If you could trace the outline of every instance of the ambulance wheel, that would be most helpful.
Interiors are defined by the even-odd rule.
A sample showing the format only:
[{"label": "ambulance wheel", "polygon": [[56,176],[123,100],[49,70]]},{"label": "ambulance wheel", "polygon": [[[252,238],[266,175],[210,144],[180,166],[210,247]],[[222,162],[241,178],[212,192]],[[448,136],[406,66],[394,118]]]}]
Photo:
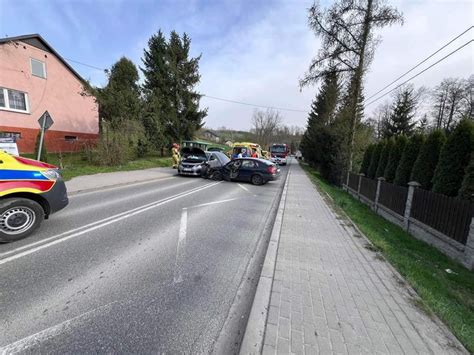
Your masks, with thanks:
[{"label": "ambulance wheel", "polygon": [[41,224],[44,219],[45,212],[40,204],[32,200],[23,198],[7,198],[0,201],[0,242],[12,242],[26,237],[35,231]]}]

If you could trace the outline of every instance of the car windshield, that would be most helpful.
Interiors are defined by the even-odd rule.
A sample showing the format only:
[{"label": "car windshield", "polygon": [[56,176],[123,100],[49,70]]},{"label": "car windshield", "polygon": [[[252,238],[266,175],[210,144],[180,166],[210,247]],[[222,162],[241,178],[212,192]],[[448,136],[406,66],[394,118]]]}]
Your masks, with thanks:
[{"label": "car windshield", "polygon": [[223,165],[227,164],[230,160],[230,158],[226,155],[222,153],[218,153],[216,152],[215,154],[218,159]]},{"label": "car windshield", "polygon": [[278,153],[282,153],[286,152],[286,147],[282,145],[277,145],[279,146],[272,146],[270,150],[271,152]]}]

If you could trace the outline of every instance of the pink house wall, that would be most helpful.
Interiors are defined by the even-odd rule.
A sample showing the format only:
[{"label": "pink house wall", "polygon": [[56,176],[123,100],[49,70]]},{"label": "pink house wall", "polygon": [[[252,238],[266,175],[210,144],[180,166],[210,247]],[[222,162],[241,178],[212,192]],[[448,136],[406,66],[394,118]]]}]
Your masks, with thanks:
[{"label": "pink house wall", "polygon": [[[98,134],[98,109],[93,97],[81,96],[82,88],[82,83],[54,54],[35,47],[23,42],[17,41],[15,46],[12,42],[0,44],[0,87],[22,91],[28,93],[29,113],[22,113],[0,110],[0,130],[4,127],[15,127],[35,130],[39,128],[37,120],[47,109],[55,122],[50,130],[59,131],[92,134]],[[31,75],[30,58],[36,59],[46,63],[46,79]]]}]

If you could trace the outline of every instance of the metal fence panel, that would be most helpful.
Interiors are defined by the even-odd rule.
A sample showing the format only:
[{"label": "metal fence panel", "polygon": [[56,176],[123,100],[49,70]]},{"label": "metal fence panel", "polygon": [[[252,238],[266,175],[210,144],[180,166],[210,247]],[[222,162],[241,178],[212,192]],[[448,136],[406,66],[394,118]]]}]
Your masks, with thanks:
[{"label": "metal fence panel", "polygon": [[349,173],[349,182],[348,186],[352,189],[356,191],[358,190],[359,175],[358,175],[354,173]]},{"label": "metal fence panel", "polygon": [[375,201],[377,186],[377,181],[365,177],[361,177],[361,181],[360,194],[367,198],[371,201]]},{"label": "metal fence panel", "polygon": [[382,181],[381,183],[378,203],[384,206],[402,216],[404,215],[406,202],[408,193],[408,188]]},{"label": "metal fence panel", "polygon": [[469,201],[451,197],[417,188],[414,192],[411,213],[411,217],[439,231],[449,237],[465,245],[469,233],[469,229],[474,210],[474,205]]}]

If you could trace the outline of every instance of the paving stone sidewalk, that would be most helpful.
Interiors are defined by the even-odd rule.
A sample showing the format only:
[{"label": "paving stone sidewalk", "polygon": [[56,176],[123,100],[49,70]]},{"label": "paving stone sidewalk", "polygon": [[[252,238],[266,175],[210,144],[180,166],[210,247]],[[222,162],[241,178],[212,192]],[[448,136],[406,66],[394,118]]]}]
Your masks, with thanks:
[{"label": "paving stone sidewalk", "polygon": [[412,294],[398,274],[375,252],[371,250],[366,240],[358,234],[348,222],[335,214],[298,164],[292,164],[291,171],[278,251],[269,310],[265,332],[263,354],[300,354],[357,353],[404,354],[431,353],[439,354],[456,353],[468,353],[458,341],[437,318],[432,318],[416,307],[416,295]]}]

